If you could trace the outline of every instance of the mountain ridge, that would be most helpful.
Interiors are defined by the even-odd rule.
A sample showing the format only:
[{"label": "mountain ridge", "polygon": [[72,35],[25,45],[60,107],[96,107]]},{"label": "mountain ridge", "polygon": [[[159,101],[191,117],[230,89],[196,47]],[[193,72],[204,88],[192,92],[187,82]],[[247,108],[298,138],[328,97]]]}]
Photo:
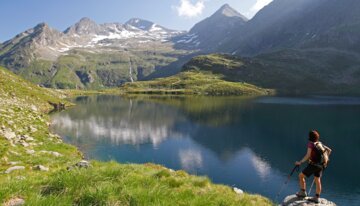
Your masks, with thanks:
[{"label": "mountain ridge", "polygon": [[176,48],[196,49],[205,52],[210,52],[216,50],[222,43],[226,41],[230,38],[230,34],[236,29],[245,25],[248,20],[247,18],[234,9],[228,4],[224,4],[223,6],[210,16],[199,22],[192,27],[188,33],[180,38],[175,39],[176,44]]}]

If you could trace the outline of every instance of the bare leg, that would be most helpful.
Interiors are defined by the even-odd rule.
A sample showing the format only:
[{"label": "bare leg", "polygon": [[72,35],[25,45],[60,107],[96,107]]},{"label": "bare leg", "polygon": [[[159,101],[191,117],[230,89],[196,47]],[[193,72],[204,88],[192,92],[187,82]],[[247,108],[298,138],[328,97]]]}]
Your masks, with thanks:
[{"label": "bare leg", "polygon": [[316,194],[320,195],[322,190],[321,180],[320,177],[313,177],[315,178],[316,188]]},{"label": "bare leg", "polygon": [[300,173],[299,176],[299,183],[300,189],[304,190],[304,192],[306,188],[305,175],[302,173]]}]

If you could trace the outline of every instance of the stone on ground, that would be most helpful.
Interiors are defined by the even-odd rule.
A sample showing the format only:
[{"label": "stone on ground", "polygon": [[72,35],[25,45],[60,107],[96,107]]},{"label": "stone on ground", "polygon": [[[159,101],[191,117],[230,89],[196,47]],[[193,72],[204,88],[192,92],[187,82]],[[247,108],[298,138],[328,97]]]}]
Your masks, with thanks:
[{"label": "stone on ground", "polygon": [[25,200],[24,200],[20,198],[14,198],[12,199],[11,199],[4,203],[4,206],[20,206],[25,204]]},{"label": "stone on ground", "polygon": [[336,206],[336,204],[323,198],[320,198],[320,202],[319,203],[315,203],[308,200],[312,197],[303,198],[299,198],[295,195],[291,195],[286,197],[281,205],[284,206]]},{"label": "stone on ground", "polygon": [[236,187],[233,188],[233,189],[235,193],[239,194],[239,195],[244,193],[243,190],[240,189]]},{"label": "stone on ground", "polygon": [[23,166],[16,166],[8,168],[5,172],[5,174],[8,174],[16,170],[23,170],[26,168]]},{"label": "stone on ground", "polygon": [[49,171],[49,168],[46,167],[42,165],[37,165],[33,167],[34,170],[43,171]]}]

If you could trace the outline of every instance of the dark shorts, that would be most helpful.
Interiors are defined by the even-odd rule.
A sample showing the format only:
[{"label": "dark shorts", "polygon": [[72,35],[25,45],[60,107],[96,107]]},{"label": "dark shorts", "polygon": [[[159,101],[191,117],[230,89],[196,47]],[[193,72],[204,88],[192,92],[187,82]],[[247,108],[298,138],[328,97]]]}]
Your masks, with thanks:
[{"label": "dark shorts", "polygon": [[301,172],[307,177],[311,177],[309,176],[314,175],[316,177],[321,177],[323,169],[323,167],[318,165],[308,164],[307,167]]}]

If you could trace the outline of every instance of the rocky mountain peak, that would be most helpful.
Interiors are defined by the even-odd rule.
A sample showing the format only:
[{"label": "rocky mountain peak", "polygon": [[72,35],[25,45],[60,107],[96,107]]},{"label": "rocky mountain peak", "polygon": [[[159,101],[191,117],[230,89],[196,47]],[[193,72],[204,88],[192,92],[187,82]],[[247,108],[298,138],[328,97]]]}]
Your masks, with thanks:
[{"label": "rocky mountain peak", "polygon": [[51,29],[50,28],[48,24],[43,22],[38,24],[33,28],[35,30],[33,31],[47,30]]},{"label": "rocky mountain peak", "polygon": [[219,16],[232,17],[239,17],[245,21],[249,21],[248,20],[245,16],[241,14],[236,10],[233,8],[228,4],[224,4],[221,8],[214,13],[213,17]]},{"label": "rocky mountain peak", "polygon": [[133,18],[129,20],[125,23],[125,25],[129,25],[137,28],[143,30],[147,30],[147,31],[151,29],[155,23],[154,23],[150,21],[145,20],[138,18]]},{"label": "rocky mountain peak", "polygon": [[69,34],[85,35],[90,34],[96,34],[100,32],[101,30],[100,26],[95,22],[89,18],[85,17],[81,19],[80,20],[80,21],[75,24],[67,29],[66,29],[64,33]]}]

